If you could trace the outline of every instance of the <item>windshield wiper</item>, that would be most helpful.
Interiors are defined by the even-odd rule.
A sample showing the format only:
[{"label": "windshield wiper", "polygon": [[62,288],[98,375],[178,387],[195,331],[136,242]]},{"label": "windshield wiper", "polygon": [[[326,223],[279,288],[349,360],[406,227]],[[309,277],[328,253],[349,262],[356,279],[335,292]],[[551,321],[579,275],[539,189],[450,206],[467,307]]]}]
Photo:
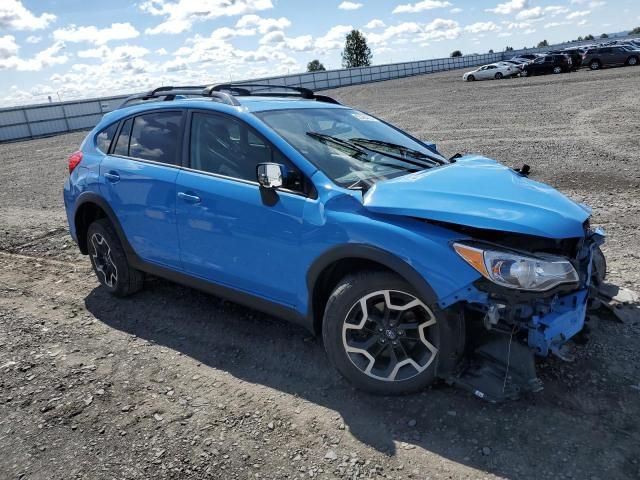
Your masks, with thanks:
[{"label": "windshield wiper", "polygon": [[[388,155],[406,162],[421,166],[432,166],[435,164],[444,164],[445,162],[432,156],[405,146],[380,140],[361,138],[352,138],[348,140],[356,145],[363,147],[380,154]],[[394,155],[388,152],[371,149],[367,145],[377,146],[396,150],[405,156],[398,155]],[[429,162],[412,162],[404,157],[408,156],[416,160],[429,160]]]},{"label": "windshield wiper", "polygon": [[[414,173],[421,169],[412,168],[395,164],[370,160],[368,151],[366,150],[373,151],[373,150],[362,148],[348,141],[329,135],[311,131],[307,131],[307,135],[324,143],[325,142],[333,143],[354,152],[351,156],[356,157],[360,157],[359,160],[374,164],[403,170]],[[409,161],[399,156],[377,151],[374,153],[378,153],[388,157],[396,159],[406,163],[423,167],[424,165]]]}]

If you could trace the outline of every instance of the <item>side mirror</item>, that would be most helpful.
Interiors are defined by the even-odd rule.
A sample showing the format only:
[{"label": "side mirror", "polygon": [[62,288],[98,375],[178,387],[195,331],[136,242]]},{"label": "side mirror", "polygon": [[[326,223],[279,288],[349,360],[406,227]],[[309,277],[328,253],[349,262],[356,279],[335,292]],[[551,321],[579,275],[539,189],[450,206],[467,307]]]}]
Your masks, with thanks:
[{"label": "side mirror", "polygon": [[276,189],[282,187],[287,176],[287,171],[285,166],[277,163],[259,163],[257,166],[257,181],[262,188],[271,189]]}]

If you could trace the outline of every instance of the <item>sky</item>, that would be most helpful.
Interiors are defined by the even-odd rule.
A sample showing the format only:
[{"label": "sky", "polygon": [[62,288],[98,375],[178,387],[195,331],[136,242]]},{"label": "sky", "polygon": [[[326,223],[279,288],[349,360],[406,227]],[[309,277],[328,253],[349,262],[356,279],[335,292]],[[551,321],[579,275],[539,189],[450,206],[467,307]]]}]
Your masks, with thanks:
[{"label": "sky", "polygon": [[0,106],[46,102],[49,95],[55,101],[137,92],[161,85],[206,84],[302,72],[310,60],[319,59],[327,69],[341,68],[341,52],[346,34],[354,28],[363,32],[372,51],[372,64],[380,64],[449,56],[454,49],[467,54],[503,50],[506,45],[518,48],[535,46],[541,40],[557,43],[589,34],[597,35],[628,30],[640,25],[640,0],[234,0],[0,0]]}]

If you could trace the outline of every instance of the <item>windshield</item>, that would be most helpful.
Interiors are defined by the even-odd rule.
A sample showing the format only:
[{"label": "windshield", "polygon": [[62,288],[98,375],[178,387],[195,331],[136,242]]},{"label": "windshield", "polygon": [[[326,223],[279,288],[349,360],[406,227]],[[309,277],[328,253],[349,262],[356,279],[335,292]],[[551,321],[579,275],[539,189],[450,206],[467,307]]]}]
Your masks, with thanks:
[{"label": "windshield", "polygon": [[362,112],[350,109],[334,108],[329,109],[313,108],[264,111],[254,113],[337,184],[349,188],[367,188],[377,181],[395,177],[446,163],[443,157],[394,128],[375,118]]}]

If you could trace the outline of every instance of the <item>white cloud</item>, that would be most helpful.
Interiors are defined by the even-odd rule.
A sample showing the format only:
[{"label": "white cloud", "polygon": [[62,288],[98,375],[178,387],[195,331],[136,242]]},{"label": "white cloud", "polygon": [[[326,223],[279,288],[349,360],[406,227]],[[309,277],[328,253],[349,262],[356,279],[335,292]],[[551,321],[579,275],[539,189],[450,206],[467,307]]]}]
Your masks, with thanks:
[{"label": "white cloud", "polygon": [[315,41],[315,48],[322,50],[329,50],[341,48],[344,46],[346,35],[353,30],[353,26],[349,25],[336,25],[329,30],[324,36],[318,37]]},{"label": "white cloud", "polygon": [[355,10],[359,9],[364,6],[363,5],[362,3],[358,3],[349,1],[343,1],[343,2],[339,4],[338,8],[342,10]]},{"label": "white cloud", "polygon": [[375,33],[371,32],[366,34],[367,41],[374,46],[380,46],[393,39],[395,42],[404,35],[415,34],[422,32],[422,28],[418,23],[412,22],[405,22],[400,24],[388,27],[381,33]]},{"label": "white cloud", "polygon": [[94,26],[80,26],[72,25],[62,29],[58,29],[53,32],[53,38],[58,41],[62,41],[72,43],[88,42],[97,45],[102,45],[114,40],[122,40],[135,38],[139,36],[139,33],[131,23],[114,23],[109,27],[100,29]]},{"label": "white cloud", "polygon": [[606,5],[606,1],[594,0],[570,0],[571,5],[572,4],[583,5],[588,4],[589,8],[597,8]]},{"label": "white cloud", "polygon": [[461,30],[457,21],[438,18],[424,26],[423,32],[420,36],[420,40],[449,40],[457,38],[461,32]]},{"label": "white cloud", "polygon": [[538,6],[532,8],[520,11],[516,16],[516,19],[521,20],[528,20],[540,18],[544,15],[543,9]]},{"label": "white cloud", "polygon": [[374,19],[370,21],[365,25],[365,28],[370,29],[383,28],[386,26],[385,22],[379,19]]},{"label": "white cloud", "polygon": [[41,36],[37,36],[31,35],[26,38],[26,42],[32,44],[36,44],[42,41],[42,37]]},{"label": "white cloud", "polygon": [[550,22],[544,25],[544,27],[545,29],[552,28],[569,25],[572,23],[568,21],[563,21],[561,22]]},{"label": "white cloud", "polygon": [[450,13],[455,14],[461,13],[464,10],[461,8],[455,7],[450,10]]},{"label": "white cloud", "polygon": [[567,19],[573,19],[589,15],[592,12],[588,10],[584,10],[586,11],[577,11],[573,12],[568,15],[567,14]]},{"label": "white cloud", "polygon": [[153,52],[157,55],[162,56],[168,55],[168,51],[164,48],[160,48],[156,50]]},{"label": "white cloud", "polygon": [[189,30],[194,22],[209,20],[225,16],[245,15],[273,8],[272,0],[146,0],[140,6],[142,11],[151,15],[165,17],[165,21],[156,26],[145,31],[149,34],[176,34]]},{"label": "white cloud", "polygon": [[282,31],[273,31],[275,32],[270,32],[263,36],[259,41],[260,45],[273,45],[295,51],[308,51],[314,48],[313,36],[307,35],[291,38],[287,37]]},{"label": "white cloud", "polygon": [[56,19],[56,16],[50,13],[43,13],[38,16],[34,14],[24,6],[20,0],[3,0],[0,4],[0,29],[29,30],[36,30],[45,28]]},{"label": "white cloud", "polygon": [[61,42],[56,42],[46,49],[39,52],[31,58],[23,59],[18,56],[18,47],[15,43],[14,39],[11,35],[0,37],[0,70],[35,71],[39,71],[45,68],[66,63],[69,57],[64,53],[65,45]]},{"label": "white cloud", "polygon": [[527,8],[529,4],[529,0],[511,0],[504,3],[499,4],[495,7],[491,9],[486,9],[487,12],[491,12],[499,14],[507,15],[515,13]]},{"label": "white cloud", "polygon": [[434,0],[423,0],[413,4],[403,4],[399,5],[391,12],[395,14],[400,13],[417,13],[428,10],[432,9],[448,7],[452,6],[450,2],[446,1]]},{"label": "white cloud", "polygon": [[238,20],[235,27],[242,28],[256,28],[260,34],[265,34],[277,30],[282,30],[290,26],[291,26],[291,21],[284,17],[281,17],[277,19],[273,18],[263,18],[254,14],[245,15]]},{"label": "white cloud", "polygon": [[568,8],[561,6],[550,5],[552,6],[541,7],[539,6],[524,10],[520,11],[516,16],[516,19],[521,20],[531,20],[542,19],[545,15],[556,16],[563,13],[567,13],[569,10]]},{"label": "white cloud", "polygon": [[473,24],[463,27],[466,32],[474,33],[475,34],[483,32],[495,31],[498,30],[498,26],[493,22],[489,21],[487,22],[477,22]]},{"label": "white cloud", "polygon": [[124,45],[116,47],[112,49],[104,45],[91,49],[84,50],[76,52],[79,58],[97,58],[107,62],[126,61],[144,57],[151,52],[144,47],[133,45]]},{"label": "white cloud", "polygon": [[561,6],[548,6],[544,8],[545,15],[546,14],[548,14],[552,16],[556,16],[560,14],[566,13],[570,10],[568,8]]},{"label": "white cloud", "polygon": [[0,37],[0,61],[17,55],[19,47],[15,41],[15,37],[11,35],[7,35]]}]

